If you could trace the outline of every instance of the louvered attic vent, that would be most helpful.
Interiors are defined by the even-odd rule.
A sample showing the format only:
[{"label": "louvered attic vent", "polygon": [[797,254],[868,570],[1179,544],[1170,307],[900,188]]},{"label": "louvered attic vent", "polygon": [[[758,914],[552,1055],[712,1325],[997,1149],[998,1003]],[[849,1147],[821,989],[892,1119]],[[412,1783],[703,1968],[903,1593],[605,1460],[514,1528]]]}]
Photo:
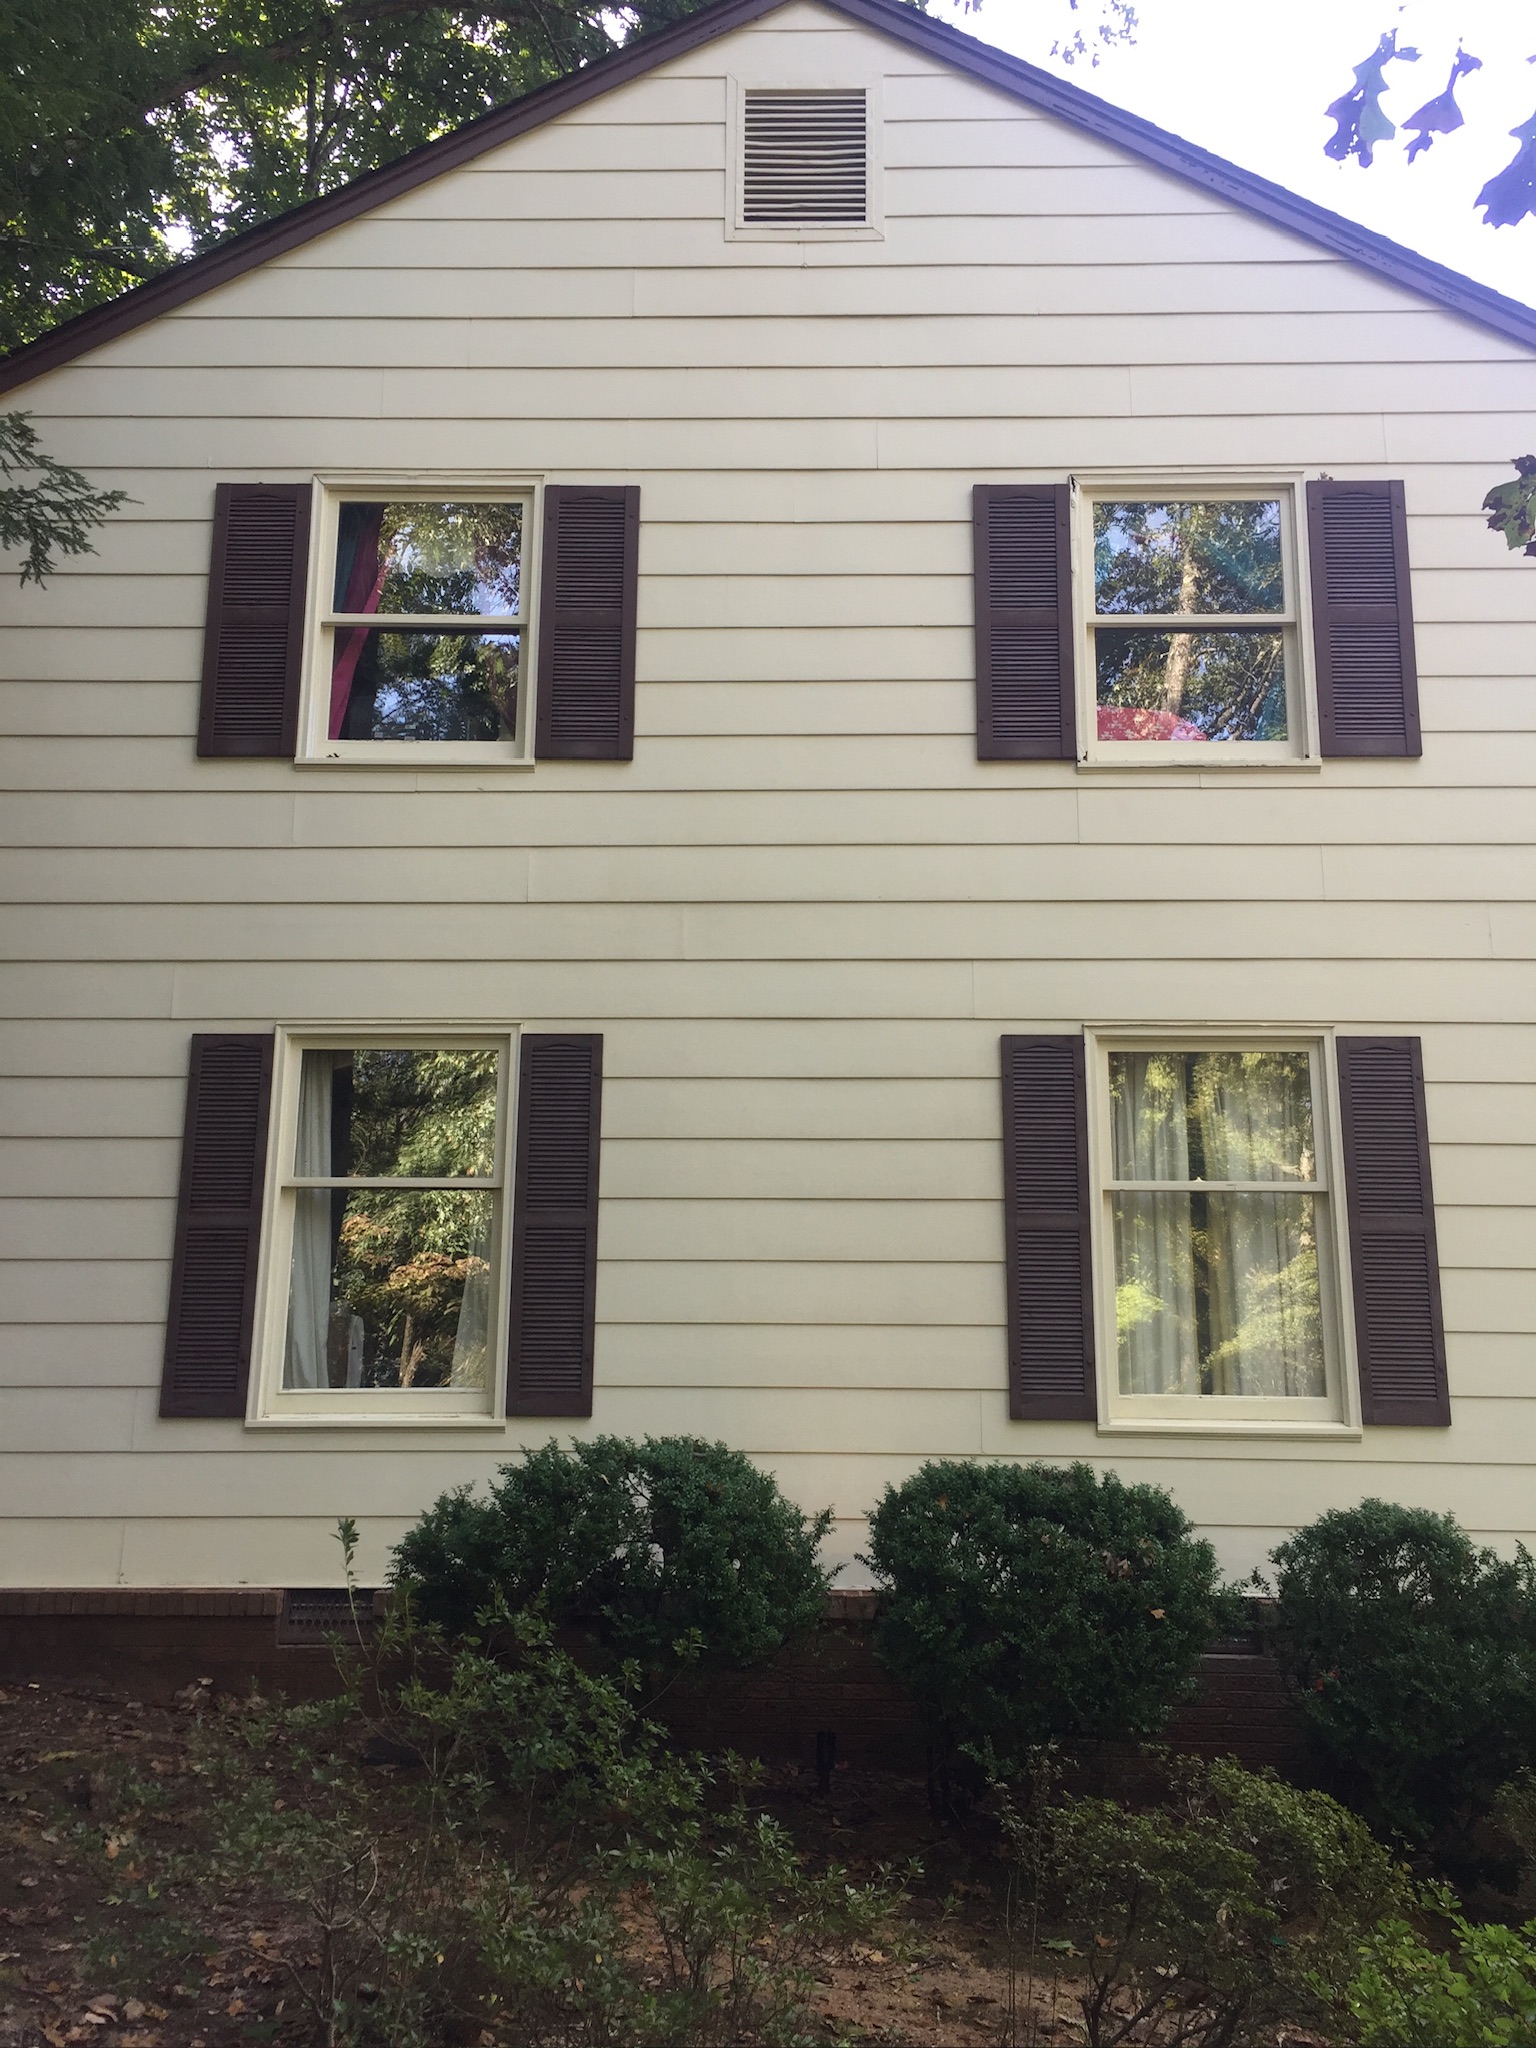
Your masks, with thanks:
[{"label": "louvered attic vent", "polygon": [[865,91],[815,92],[748,89],[744,96],[743,226],[865,226],[868,217],[867,120]]}]

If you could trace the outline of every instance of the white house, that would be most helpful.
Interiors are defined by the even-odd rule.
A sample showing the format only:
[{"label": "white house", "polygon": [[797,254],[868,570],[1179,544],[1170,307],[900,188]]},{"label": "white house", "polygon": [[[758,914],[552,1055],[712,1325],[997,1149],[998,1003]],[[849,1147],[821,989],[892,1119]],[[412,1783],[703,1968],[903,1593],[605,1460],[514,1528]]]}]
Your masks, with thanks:
[{"label": "white house", "polygon": [[45,591],[5,592],[5,1340],[0,1362],[0,1582],[13,1587],[308,1586],[336,1579],[335,1517],[359,1519],[367,1578],[424,1505],[550,1434],[695,1432],[748,1450],[810,1507],[833,1502],[845,1560],[880,1489],[932,1455],[1086,1460],[1165,1485],[1240,1570],[1299,1522],[1370,1493],[1447,1510],[1503,1548],[1534,1527],[1530,974],[1534,568],[1484,529],[1480,498],[1536,440],[1536,315],[891,0],[721,0],[712,8],[70,323],[0,366],[51,451],[135,500]]}]

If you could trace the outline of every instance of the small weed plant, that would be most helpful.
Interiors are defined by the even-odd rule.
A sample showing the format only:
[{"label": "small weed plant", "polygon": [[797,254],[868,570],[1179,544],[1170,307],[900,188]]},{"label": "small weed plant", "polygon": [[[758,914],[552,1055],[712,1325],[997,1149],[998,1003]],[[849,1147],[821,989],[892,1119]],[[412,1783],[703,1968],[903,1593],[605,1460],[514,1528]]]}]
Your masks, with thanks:
[{"label": "small weed plant", "polygon": [[1037,1975],[1047,1951],[1081,1976],[1078,2003],[1089,2048],[1152,2042],[1163,2048],[1232,2048],[1274,2040],[1277,2027],[1329,2023],[1358,1964],[1359,1950],[1384,1915],[1408,1909],[1409,1881],[1360,1821],[1327,1796],[1224,1762],[1184,1758],[1171,1767],[1166,1803],[1142,1812],[1102,1798],[1038,1798],[1038,1782],[1021,1798],[1004,1792],[1001,1803],[1004,1840],[1020,1879],[1018,1894],[1027,1917],[1029,1970]]},{"label": "small weed plant", "polygon": [[[808,1871],[781,1826],[751,1806],[743,1767],[670,1753],[611,1679],[585,1670],[553,1644],[546,1622],[499,1607],[483,1630],[449,1641],[400,1599],[368,1652],[341,1653],[345,1688],[337,1697],[306,1705],[253,1703],[205,1718],[195,1764],[206,1789],[200,1840],[147,1873],[159,1900],[195,1917],[200,1900],[246,1900],[286,1926],[288,1938],[249,1933],[250,1962],[287,1969],[289,2005],[307,2013],[313,2041],[328,2048],[436,2048],[452,2040],[505,2048],[791,2048],[809,2041],[806,1995],[825,1946],[869,1934],[894,1901],[892,1884],[852,1886],[841,1870]],[[130,1919],[151,1932],[148,1896],[124,1920],[119,1975],[133,1971]]]},{"label": "small weed plant", "polygon": [[1453,1895],[1442,1890],[1434,1897],[1455,1935],[1455,1954],[1430,1946],[1412,1924],[1400,1918],[1387,1921],[1363,1945],[1360,1969],[1347,1990],[1345,2002],[1360,2048],[1536,2048],[1536,1920],[1519,1927],[1470,1923],[1458,1909]]}]

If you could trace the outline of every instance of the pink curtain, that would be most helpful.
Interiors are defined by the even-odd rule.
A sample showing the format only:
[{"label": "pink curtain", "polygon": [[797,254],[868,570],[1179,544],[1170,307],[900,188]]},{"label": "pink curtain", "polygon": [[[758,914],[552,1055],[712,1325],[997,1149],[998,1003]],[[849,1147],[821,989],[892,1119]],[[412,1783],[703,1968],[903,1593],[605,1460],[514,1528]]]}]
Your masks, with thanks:
[{"label": "pink curtain", "polygon": [[[384,505],[344,505],[341,509],[341,527],[338,537],[338,584],[345,569],[345,578],[338,610],[351,614],[376,613],[389,564],[389,550],[380,547]],[[333,662],[328,730],[330,739],[341,737],[355,672],[369,629],[357,628],[338,636]]]}]

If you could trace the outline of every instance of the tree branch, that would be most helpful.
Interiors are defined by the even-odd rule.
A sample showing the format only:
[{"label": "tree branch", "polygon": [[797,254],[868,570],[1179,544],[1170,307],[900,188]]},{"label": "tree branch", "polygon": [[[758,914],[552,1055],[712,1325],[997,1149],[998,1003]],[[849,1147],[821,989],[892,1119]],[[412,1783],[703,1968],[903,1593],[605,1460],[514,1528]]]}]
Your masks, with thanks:
[{"label": "tree branch", "polygon": [[7,231],[0,233],[0,248],[9,247],[32,250],[39,254],[57,258],[61,257],[119,271],[144,282],[162,274],[174,259],[169,257],[160,263],[118,250],[97,248],[89,245],[53,241]]},{"label": "tree branch", "polygon": [[209,88],[228,76],[248,70],[253,63],[288,63],[350,31],[435,11],[455,15],[463,22],[521,22],[529,10],[522,4],[454,6],[441,0],[354,0],[314,29],[270,44],[225,50],[157,86],[152,96],[142,100],[125,114],[125,121],[134,121]]}]

